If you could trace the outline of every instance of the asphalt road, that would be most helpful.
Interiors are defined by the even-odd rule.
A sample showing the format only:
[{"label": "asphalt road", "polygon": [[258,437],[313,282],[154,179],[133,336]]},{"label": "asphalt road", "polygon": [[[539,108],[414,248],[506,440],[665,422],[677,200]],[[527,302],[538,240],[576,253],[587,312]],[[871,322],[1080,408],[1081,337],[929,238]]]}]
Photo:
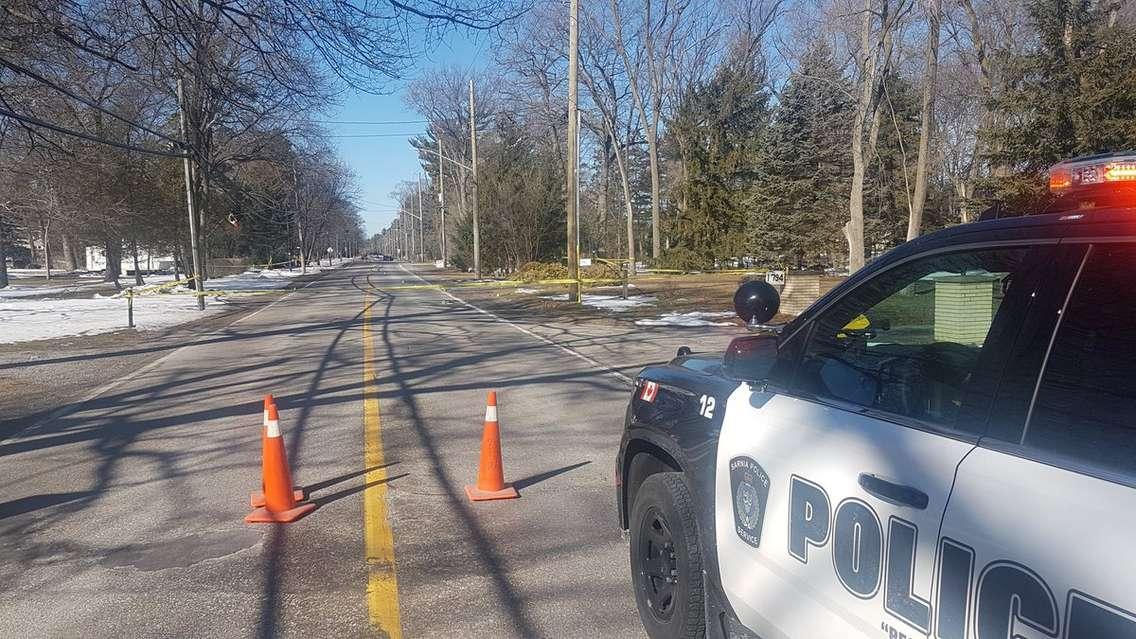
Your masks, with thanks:
[{"label": "asphalt road", "polygon": [[[432,288],[406,289],[424,280],[397,264],[357,263],[336,271],[225,328],[167,354],[85,403],[63,406],[60,415],[0,443],[0,636],[73,637],[271,636],[642,637],[629,585],[626,550],[615,523],[614,459],[629,388],[627,378],[647,363],[668,358],[680,342],[721,348],[729,331],[646,331],[604,323],[561,323],[545,318],[504,318]],[[284,526],[245,525],[250,490],[259,488],[260,399],[267,391],[276,394],[296,484],[307,487],[319,508],[303,520]],[[505,475],[521,492],[520,500],[469,503],[462,487],[474,481],[487,390],[498,392]]]}]

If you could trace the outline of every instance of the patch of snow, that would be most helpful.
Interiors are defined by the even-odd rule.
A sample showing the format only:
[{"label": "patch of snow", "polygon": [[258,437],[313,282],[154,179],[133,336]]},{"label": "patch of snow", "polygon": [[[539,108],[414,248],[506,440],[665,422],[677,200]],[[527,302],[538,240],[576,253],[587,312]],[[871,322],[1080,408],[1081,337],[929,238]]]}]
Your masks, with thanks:
[{"label": "patch of snow", "polygon": [[75,292],[83,288],[98,287],[102,283],[84,283],[82,284],[74,284],[66,286],[42,286],[11,284],[7,287],[0,289],[0,300],[40,296],[45,297],[57,296]]},{"label": "patch of snow", "polygon": [[[97,297],[90,299],[44,299],[0,301],[0,343],[9,343],[102,333],[127,328],[127,300],[110,297]],[[134,300],[134,321],[138,330],[152,330],[176,325],[204,316],[197,309],[193,296],[150,296]],[[204,313],[216,312],[224,306],[218,303],[210,303]]]},{"label": "patch of snow", "polygon": [[522,294],[535,294],[541,291],[537,290],[539,289],[527,288],[522,287],[515,289],[516,292]]},{"label": "patch of snow", "polygon": [[[24,287],[16,288],[15,295],[3,295],[9,289],[0,289],[0,343],[9,343],[103,333],[127,328],[127,303],[124,292],[107,296],[96,294],[90,299],[20,299],[43,294],[45,287]],[[174,326],[223,309],[226,305],[223,299],[209,298],[204,313],[196,309],[196,301],[185,286],[179,286],[167,292],[180,294],[156,294],[136,296],[134,302],[134,319],[137,330],[153,330]],[[296,270],[251,270],[240,274],[209,280],[206,285],[212,290],[231,291],[232,296],[244,292],[282,288],[302,272]],[[146,276],[147,286],[135,288],[136,294],[160,286],[174,279],[170,275]],[[308,267],[309,274],[341,266],[351,260],[342,259],[331,267]],[[125,284],[133,279],[123,278]]]},{"label": "patch of snow", "polygon": [[[26,269],[8,268],[7,273],[10,278],[17,279],[21,278],[46,277],[46,269]],[[90,273],[84,270],[70,271],[66,270],[52,269],[52,276],[71,275],[76,275],[80,277],[86,277]],[[96,275],[101,277],[100,273]]]},{"label": "patch of snow", "polygon": [[731,311],[715,312],[694,311],[686,313],[670,312],[654,319],[638,319],[635,323],[642,326],[673,326],[688,327],[711,326],[731,326],[735,324],[731,322],[713,321],[735,315]]},{"label": "patch of snow", "polygon": [[[656,300],[655,296],[645,295],[628,297],[627,299],[612,295],[584,294],[582,298],[582,305],[617,312],[623,312],[638,307],[654,304]],[[541,297],[544,299],[563,301],[568,301],[568,293]]]},{"label": "patch of snow", "polygon": [[[592,287],[594,291],[595,290],[620,289],[622,288],[622,284],[617,284],[615,285],[608,285]],[[628,286],[629,289],[634,289],[638,288],[636,284],[629,283]]]}]

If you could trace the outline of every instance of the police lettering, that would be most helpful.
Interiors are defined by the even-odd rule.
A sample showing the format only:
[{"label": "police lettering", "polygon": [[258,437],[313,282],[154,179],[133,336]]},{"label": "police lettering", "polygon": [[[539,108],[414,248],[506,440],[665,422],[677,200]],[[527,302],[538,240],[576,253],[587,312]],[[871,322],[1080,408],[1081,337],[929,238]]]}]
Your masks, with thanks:
[{"label": "police lettering", "polygon": [[[1025,566],[1007,561],[991,561],[976,576],[974,550],[965,544],[946,537],[939,540],[935,574],[938,580],[934,605],[915,594],[915,556],[919,530],[914,524],[896,516],[889,518],[886,539],[876,511],[865,501],[845,498],[832,514],[831,501],[822,486],[796,475],[790,477],[788,553],[798,561],[808,564],[810,548],[821,549],[830,542],[834,575],[849,593],[865,600],[875,597],[883,580],[883,606],[888,613],[936,639],[1001,639],[1020,635],[1019,629],[1030,628],[1037,634],[1058,637],[1061,611],[1058,601],[1041,576]],[[1069,591],[1064,607],[1066,618],[1065,639],[1131,639],[1136,636],[1136,615],[1073,589]],[[903,634],[889,623],[880,624],[890,637]],[[967,619],[973,619],[968,633]]]}]

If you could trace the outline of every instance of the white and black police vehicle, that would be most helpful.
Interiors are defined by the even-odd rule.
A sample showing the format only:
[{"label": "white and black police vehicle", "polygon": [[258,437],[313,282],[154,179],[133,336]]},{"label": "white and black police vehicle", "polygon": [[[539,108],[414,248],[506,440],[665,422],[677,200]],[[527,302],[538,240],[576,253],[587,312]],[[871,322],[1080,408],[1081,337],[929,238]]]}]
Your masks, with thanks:
[{"label": "white and black police vehicle", "polygon": [[[671,363],[641,371],[629,407],[617,465],[620,524],[630,538],[631,571],[640,616],[651,637],[1026,639],[1115,639],[1136,637],[1136,153],[1064,161],[1049,172],[1056,203],[1044,213],[961,224],[903,244],[853,275],[787,324],[736,338],[724,354],[706,356],[682,349]],[[768,322],[778,310],[777,293],[762,281],[741,286],[734,305],[748,323]]]}]

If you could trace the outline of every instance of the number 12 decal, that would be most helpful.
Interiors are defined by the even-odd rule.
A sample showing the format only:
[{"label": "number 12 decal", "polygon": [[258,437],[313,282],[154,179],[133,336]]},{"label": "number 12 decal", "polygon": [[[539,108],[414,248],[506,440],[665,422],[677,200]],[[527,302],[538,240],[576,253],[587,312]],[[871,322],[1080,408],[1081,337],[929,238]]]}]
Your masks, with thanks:
[{"label": "number 12 decal", "polygon": [[716,399],[712,396],[702,395],[700,401],[700,407],[699,414],[708,419],[712,419],[714,410],[716,405]]}]

